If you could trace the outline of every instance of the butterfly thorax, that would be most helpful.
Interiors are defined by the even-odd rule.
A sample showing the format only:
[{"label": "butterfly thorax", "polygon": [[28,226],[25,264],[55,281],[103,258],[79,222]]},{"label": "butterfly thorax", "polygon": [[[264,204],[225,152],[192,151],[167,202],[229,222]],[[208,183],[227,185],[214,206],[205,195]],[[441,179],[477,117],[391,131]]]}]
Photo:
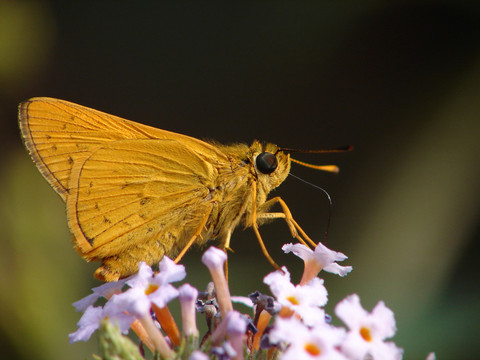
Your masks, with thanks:
[{"label": "butterfly thorax", "polygon": [[[266,210],[261,207],[266,201],[269,193],[283,182],[288,174],[290,167],[289,155],[280,151],[276,145],[254,141],[250,147],[243,144],[224,146],[216,145],[228,156],[229,164],[223,164],[217,168],[218,174],[214,196],[215,210],[211,215],[210,228],[211,237],[226,240],[237,226],[241,224],[245,227],[249,227],[252,223],[253,210],[255,207],[257,215]],[[257,168],[255,160],[258,155],[265,152],[275,154],[278,162],[277,169],[270,174],[264,174]],[[255,196],[252,195],[255,190]]]}]

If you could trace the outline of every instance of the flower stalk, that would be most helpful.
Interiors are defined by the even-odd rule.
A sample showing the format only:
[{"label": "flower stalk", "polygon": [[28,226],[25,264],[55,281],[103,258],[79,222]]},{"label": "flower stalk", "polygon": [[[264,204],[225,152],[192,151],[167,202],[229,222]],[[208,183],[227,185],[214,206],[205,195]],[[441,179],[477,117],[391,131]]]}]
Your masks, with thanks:
[{"label": "flower stalk", "polygon": [[215,247],[210,247],[204,254],[202,257],[202,262],[207,266],[215,286],[216,293],[216,297],[220,310],[222,318],[225,318],[228,313],[233,310],[233,305],[231,300],[230,293],[224,270],[224,265],[227,259],[227,256],[225,252]]},{"label": "flower stalk", "polygon": [[152,353],[155,351],[155,345],[154,343],[149,336],[147,332],[141,323],[137,318],[136,320],[132,322],[131,327],[131,328],[136,334],[143,344],[145,344]]},{"label": "flower stalk", "polygon": [[181,342],[181,337],[180,332],[174,318],[171,313],[167,305],[161,308],[154,304],[152,304],[152,308],[155,314],[157,320],[166,334],[169,338],[172,343],[176,346],[180,346]]},{"label": "flower stalk", "polygon": [[196,310],[195,305],[198,295],[198,290],[188,284],[183,284],[179,289],[179,300],[181,305],[182,325],[183,332],[184,336],[197,338],[199,334],[196,323]]},{"label": "flower stalk", "polygon": [[154,346],[155,350],[157,350],[164,358],[171,359],[173,358],[175,354],[168,344],[165,338],[156,326],[151,316],[146,314],[139,317],[138,319],[144,328],[152,342]]}]

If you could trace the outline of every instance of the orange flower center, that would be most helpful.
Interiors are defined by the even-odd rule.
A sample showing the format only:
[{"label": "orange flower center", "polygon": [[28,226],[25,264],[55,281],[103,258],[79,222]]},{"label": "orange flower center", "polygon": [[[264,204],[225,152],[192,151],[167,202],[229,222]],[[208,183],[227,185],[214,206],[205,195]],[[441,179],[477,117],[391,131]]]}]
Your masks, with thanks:
[{"label": "orange flower center", "polygon": [[286,298],[291,304],[295,305],[299,305],[300,303],[295,296],[291,295],[293,296],[290,296]]},{"label": "orange flower center", "polygon": [[368,342],[371,342],[372,340],[372,336],[369,328],[365,327],[361,327],[360,330],[360,334],[363,339]]},{"label": "orange flower center", "polygon": [[156,291],[159,287],[158,285],[151,284],[150,283],[148,287],[145,291],[145,294],[148,295],[149,295]]},{"label": "orange flower center", "polygon": [[321,350],[316,344],[310,343],[306,343],[304,347],[305,351],[309,354],[313,356],[318,356],[321,354]]}]

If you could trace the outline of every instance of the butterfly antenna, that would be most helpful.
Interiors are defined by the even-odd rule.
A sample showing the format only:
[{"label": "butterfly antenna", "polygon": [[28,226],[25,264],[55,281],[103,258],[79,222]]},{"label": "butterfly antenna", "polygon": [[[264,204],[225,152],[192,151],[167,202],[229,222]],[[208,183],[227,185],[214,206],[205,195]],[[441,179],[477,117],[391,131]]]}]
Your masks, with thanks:
[{"label": "butterfly antenna", "polygon": [[329,211],[327,223],[326,228],[324,235],[324,243],[326,243],[330,226],[332,216],[333,204],[332,200],[330,195],[326,190],[319,186],[309,182],[295,175],[290,172],[289,175],[313,187],[322,191],[326,196],[328,200],[329,204]]},{"label": "butterfly antenna", "polygon": [[278,150],[282,151],[290,152],[303,153],[311,153],[316,154],[331,153],[335,153],[348,152],[353,150],[353,146],[352,145],[348,145],[346,146],[342,146],[333,148],[325,149],[318,149],[314,150],[310,149],[303,149],[285,148],[283,147]]},{"label": "butterfly antenna", "polygon": [[[335,153],[348,152],[353,150],[353,146],[349,145],[334,148],[326,149],[318,149],[314,150],[302,149],[285,148],[281,148],[277,151],[283,151],[293,153],[307,153],[314,154]],[[305,162],[292,158],[290,158],[291,161],[300,165],[310,168],[323,171],[334,173],[339,173],[339,168],[335,165],[320,165],[312,164]]]}]

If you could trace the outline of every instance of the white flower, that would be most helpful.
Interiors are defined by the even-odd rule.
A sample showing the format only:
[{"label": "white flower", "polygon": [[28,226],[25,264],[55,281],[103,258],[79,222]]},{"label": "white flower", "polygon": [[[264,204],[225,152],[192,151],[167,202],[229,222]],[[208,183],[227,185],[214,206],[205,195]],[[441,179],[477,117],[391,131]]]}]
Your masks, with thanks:
[{"label": "white flower", "polygon": [[212,268],[216,268],[221,267],[223,270],[223,265],[227,259],[227,256],[225,252],[213,246],[210,246],[205,252],[202,257],[202,261],[209,269]]},{"label": "white flower", "polygon": [[87,341],[91,336],[100,326],[101,321],[104,319],[109,319],[113,324],[117,324],[123,334],[127,334],[129,330],[130,325],[135,319],[134,317],[126,314],[114,305],[106,306],[103,308],[90,306],[87,308],[77,324],[78,328],[74,333],[69,334],[70,343],[81,341]]},{"label": "white flower", "polygon": [[285,352],[281,355],[280,359],[285,360],[307,360],[320,359],[343,360],[347,359],[342,353],[337,350],[338,345],[340,345],[345,336],[345,330],[341,328],[336,328],[326,324],[321,324],[311,328],[307,327],[300,321],[293,317],[286,319],[278,317],[275,322],[274,326],[269,334],[270,340],[275,343],[284,342],[289,345]]},{"label": "white flower", "polygon": [[[104,284],[93,289],[92,294],[74,303],[76,309],[84,312],[78,323],[78,330],[68,336],[71,342],[88,340],[92,333],[99,328],[101,320],[107,318],[114,323],[118,324],[122,333],[127,333],[131,323],[135,320],[134,316],[141,317],[149,314],[152,302],[161,308],[178,295],[178,291],[169,282],[183,279],[186,274],[183,266],[175,264],[165,256],[160,265],[162,272],[158,274],[154,274],[151,268],[144,262],[139,263],[139,273],[124,280]],[[104,307],[93,307],[94,302],[100,297],[104,297],[108,299]],[[131,287],[121,294],[121,289],[126,284]]]},{"label": "white flower", "polygon": [[78,330],[68,335],[71,343],[78,341],[87,341],[91,336],[100,326],[100,322],[103,318],[103,308],[91,306],[87,308],[77,324]]},{"label": "white flower", "polygon": [[235,351],[237,355],[236,358],[242,358],[243,348],[246,330],[247,328],[247,322],[245,318],[239,313],[235,311],[233,311],[228,314],[231,315],[228,322],[227,331],[229,335],[229,341],[232,347]]},{"label": "white flower", "polygon": [[[124,310],[137,317],[141,317],[149,313],[151,308],[152,303],[162,309],[166,304],[178,296],[178,290],[173,287],[167,280],[170,274],[164,274],[160,273],[154,274],[151,268],[142,261],[139,265],[139,273],[127,280],[127,284],[132,287],[121,294],[114,295],[107,303],[113,303],[117,306],[123,308]],[[178,270],[178,264],[176,268],[169,269],[175,273],[175,278],[179,278],[176,273]],[[163,262],[170,262],[172,261],[164,256]]]},{"label": "white flower", "polygon": [[305,266],[304,274],[300,283],[302,284],[306,283],[318,275],[318,274],[322,269],[328,272],[344,276],[352,270],[352,266],[341,266],[336,263],[336,261],[342,261],[348,258],[347,256],[342,253],[328,249],[327,247],[320,243],[316,247],[314,251],[302,244],[290,244],[292,243],[283,245],[282,249],[286,253],[292,252],[299,257],[304,260]]},{"label": "white flower", "polygon": [[395,359],[401,359],[402,355],[402,349],[398,348],[393,342],[385,342],[384,340],[393,336],[396,331],[395,321],[393,312],[380,300],[370,314],[361,307],[359,296],[355,294],[349,296],[336,305],[335,310],[336,315],[348,326],[349,330],[345,340],[341,346],[343,352],[352,359],[364,359],[368,353],[375,360],[380,359],[384,360]]},{"label": "white flower", "polygon": [[247,326],[247,322],[239,312],[232,310],[225,317],[221,322],[215,329],[211,337],[211,341],[214,346],[219,346],[222,341],[226,339],[228,334],[231,338],[234,337],[244,336]]},{"label": "white flower", "polygon": [[196,350],[190,355],[189,360],[208,360],[211,358],[206,354],[204,353],[199,350]]},{"label": "white flower", "polygon": [[159,263],[159,273],[155,275],[158,279],[164,283],[168,283],[177,282],[185,279],[186,275],[186,271],[184,266],[177,264],[172,260],[165,255]]},{"label": "white flower", "polygon": [[276,299],[282,306],[290,309],[302,317],[306,324],[311,325],[325,322],[325,315],[322,308],[327,302],[327,291],[323,283],[323,279],[317,278],[312,279],[308,284],[303,285],[293,285],[290,281],[290,275],[287,269],[283,267],[283,272],[279,271],[272,272],[264,278],[264,283],[268,285]]},{"label": "white flower", "polygon": [[176,263],[165,255],[159,263],[159,272],[155,274],[154,273],[150,266],[149,266],[144,262],[139,262],[139,269],[138,273],[126,279],[125,283],[132,287],[141,286],[145,286],[145,284],[150,283],[152,277],[155,277],[155,282],[159,285],[166,284],[174,282],[183,280],[186,276],[185,266],[181,265],[175,264]]},{"label": "white flower", "polygon": [[179,300],[181,304],[181,309],[183,330],[183,334],[188,337],[189,336],[198,336],[198,330],[196,324],[196,309],[195,305],[198,295],[198,290],[188,284],[183,284],[179,289]]},{"label": "white flower", "polygon": [[108,282],[97,287],[92,288],[93,293],[89,295],[74,303],[73,304],[77,311],[84,311],[90,306],[94,305],[98,298],[103,297],[109,299],[112,295],[120,293],[122,288],[125,284],[125,280],[121,280],[113,282]]},{"label": "white flower", "polygon": [[230,293],[224,270],[224,264],[227,259],[227,256],[225,252],[215,247],[211,246],[205,252],[202,257],[202,262],[207,266],[215,286],[216,297],[222,317],[225,318],[228,312],[233,310],[232,302],[230,297]]}]

